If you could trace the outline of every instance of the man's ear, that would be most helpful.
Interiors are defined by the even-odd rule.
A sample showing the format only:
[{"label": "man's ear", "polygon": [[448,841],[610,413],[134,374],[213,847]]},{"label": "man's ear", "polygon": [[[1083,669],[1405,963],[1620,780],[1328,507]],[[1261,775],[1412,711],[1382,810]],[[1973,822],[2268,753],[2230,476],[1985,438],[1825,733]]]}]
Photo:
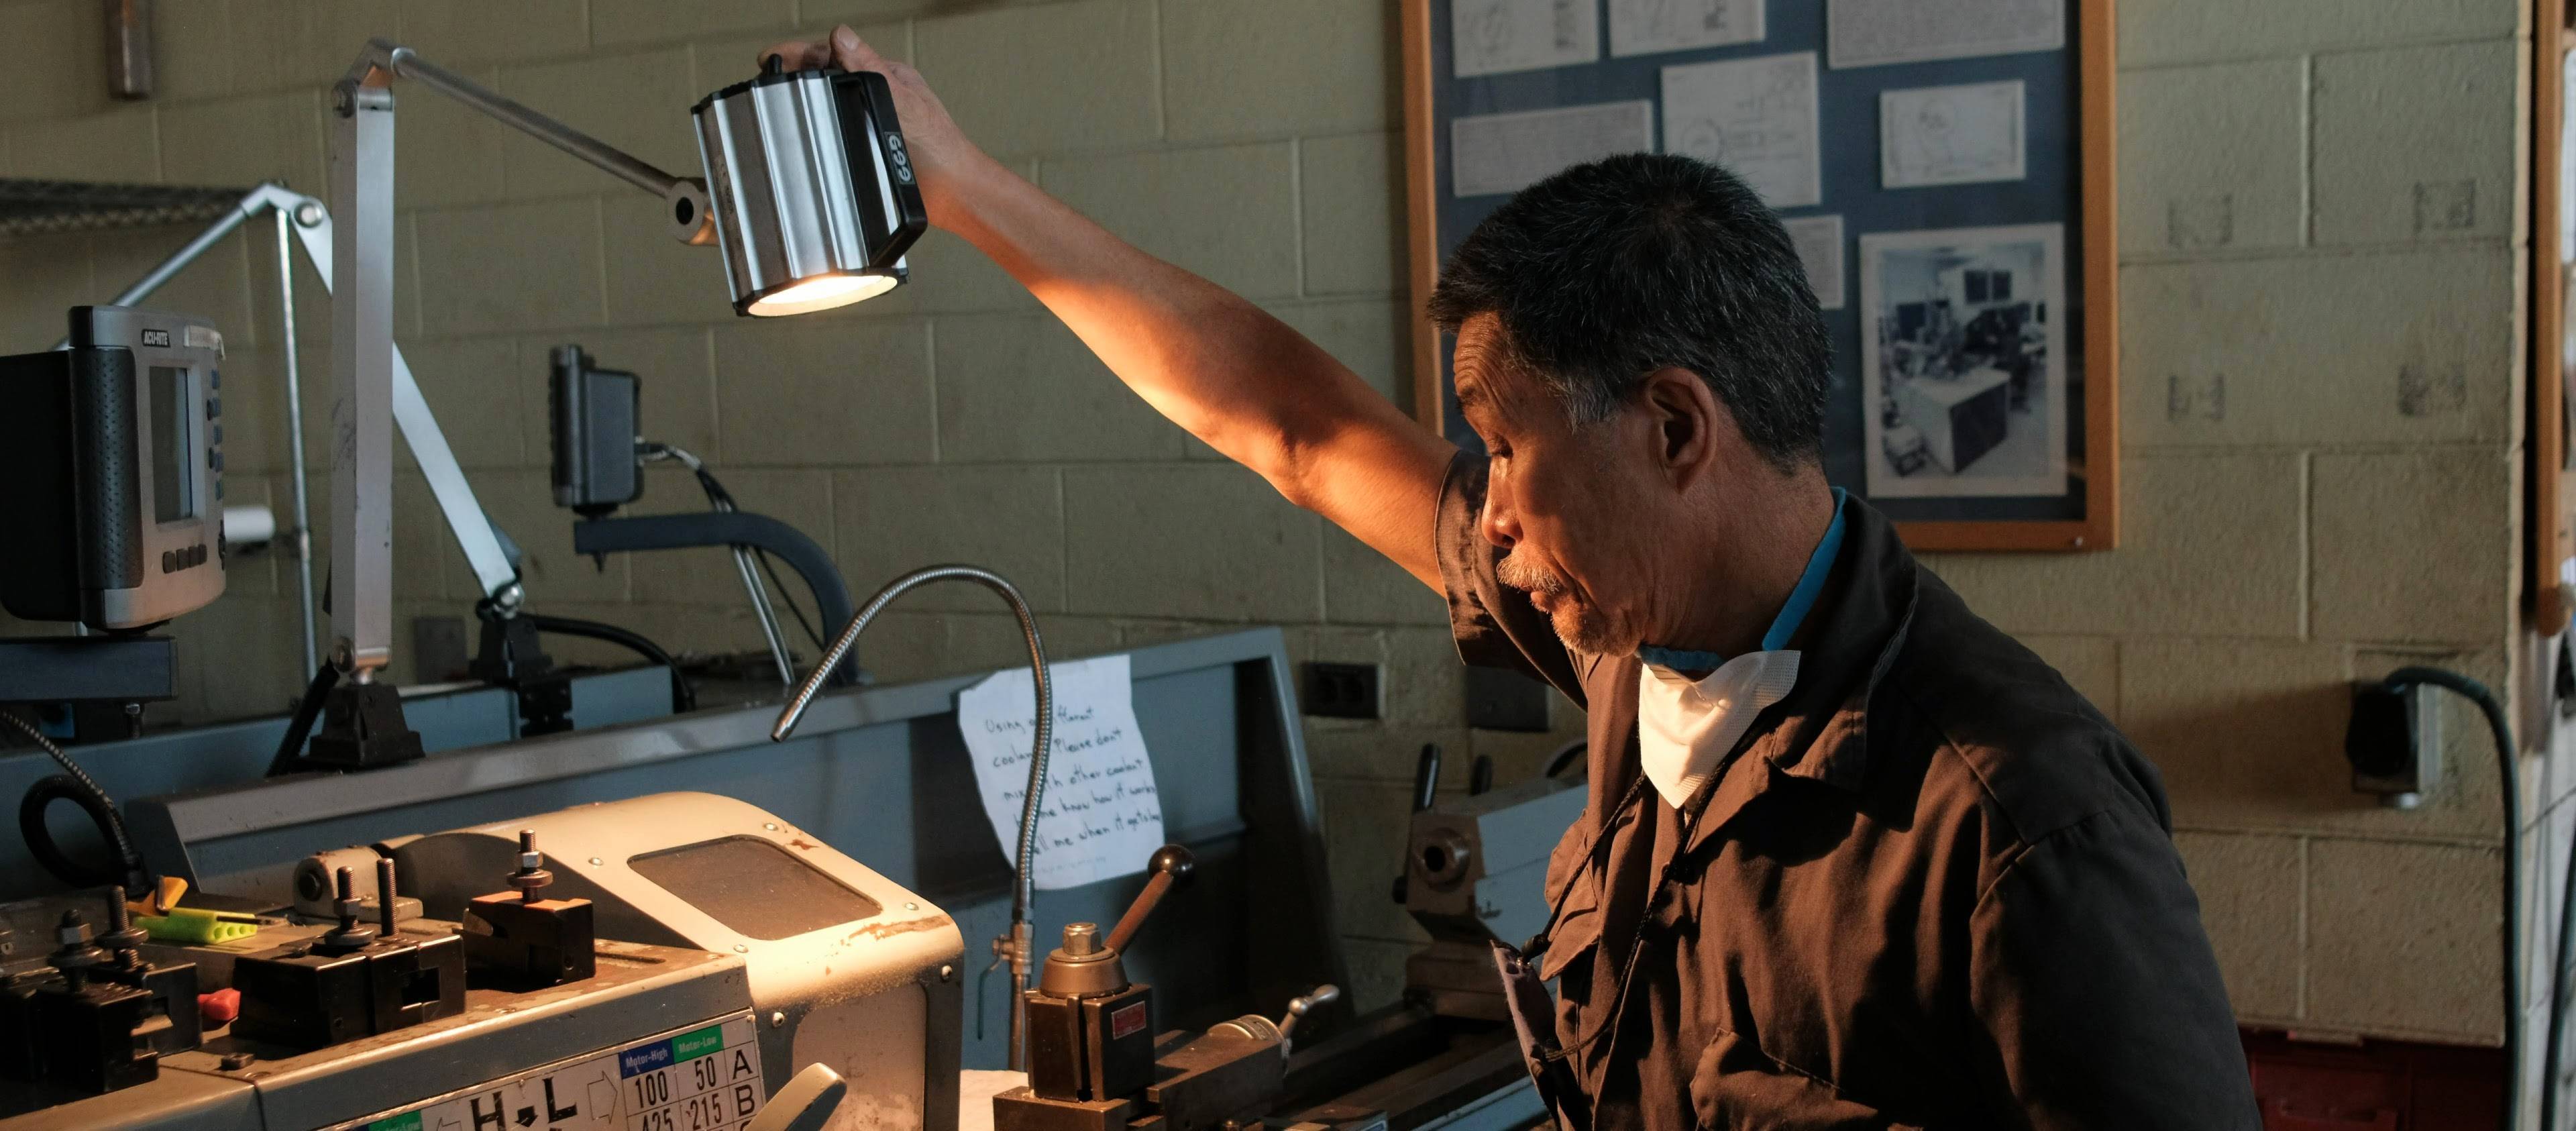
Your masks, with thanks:
[{"label": "man's ear", "polygon": [[1649,418],[1654,458],[1676,488],[1689,487],[1717,463],[1719,434],[1733,431],[1732,418],[1698,374],[1678,367],[1664,367],[1645,376],[1640,401]]}]

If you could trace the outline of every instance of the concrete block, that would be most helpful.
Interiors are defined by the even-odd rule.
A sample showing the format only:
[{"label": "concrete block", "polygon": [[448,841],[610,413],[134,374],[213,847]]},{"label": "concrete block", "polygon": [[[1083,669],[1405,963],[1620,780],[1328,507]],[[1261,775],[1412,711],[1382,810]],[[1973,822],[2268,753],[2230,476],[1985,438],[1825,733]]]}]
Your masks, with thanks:
[{"label": "concrete block", "polygon": [[914,60],[965,132],[987,151],[999,155],[1078,152],[1137,146],[1163,137],[1156,45],[1156,8],[1152,0],[1085,0],[1077,3],[1002,7],[922,20],[914,24]]},{"label": "concrete block", "polygon": [[[404,342],[404,353],[422,393],[460,465],[468,469],[521,467],[544,462],[548,453],[542,447],[532,450],[527,444],[526,421],[533,417],[541,422],[548,411],[541,397],[531,403],[515,343],[505,336]],[[410,449],[397,440],[397,465],[417,466]]]},{"label": "concrete block", "polygon": [[2313,161],[2315,239],[2321,244],[2377,243],[2510,236],[2515,227],[2518,71],[2516,42],[2500,41],[2319,56],[2315,63]]},{"label": "concrete block", "polygon": [[2338,810],[2367,814],[2378,811],[2378,799],[2353,793],[2340,743],[2351,703],[2343,652],[2333,645],[2225,640],[2130,639],[2119,645],[2118,678],[2121,729],[2160,769],[2178,826],[2239,829],[2299,827]]},{"label": "concrete block", "polygon": [[2187,832],[2176,832],[2174,839],[2200,903],[2201,918],[2217,956],[2230,1001],[2240,1019],[2295,1020],[2301,1016],[2302,902],[2305,892],[2303,842],[2293,837]]},{"label": "concrete block", "polygon": [[[522,428],[527,462],[535,466],[551,460],[552,445],[548,403],[552,347],[579,344],[603,368],[637,374],[640,379],[639,410],[641,430],[647,439],[668,443],[710,460],[718,453],[712,331],[700,325],[664,328],[568,332],[519,338],[515,372],[520,381],[520,398],[526,409]],[[676,494],[698,497],[694,481],[672,485]]]},{"label": "concrete block", "polygon": [[939,454],[943,462],[1181,459],[1183,432],[1133,393],[1051,314],[947,316],[936,320]]},{"label": "concrete block", "polygon": [[1447,625],[1446,606],[1441,594],[1334,524],[1326,523],[1323,528],[1324,619],[1335,623]]},{"label": "concrete block", "polygon": [[[499,201],[505,196],[504,154],[512,140],[522,138],[515,130],[445,96],[414,87],[397,87],[396,207],[406,209]],[[497,67],[457,67],[469,79],[497,90],[501,81]],[[422,53],[435,62],[443,61],[437,52],[422,47]],[[569,165],[573,159],[557,154],[557,159]],[[553,108],[538,103],[539,110],[551,113]]]},{"label": "concrete block", "polygon": [[1391,897],[1391,885],[1405,864],[1410,812],[1409,786],[1383,782],[1325,780],[1315,785],[1334,903],[1336,927],[1343,935],[1420,945],[1430,937]]},{"label": "concrete block", "polygon": [[422,211],[416,216],[422,324],[430,334],[451,335],[597,326],[603,319],[601,231],[597,200],[581,198],[547,202]]},{"label": "concrete block", "polygon": [[1302,226],[1305,293],[1315,295],[1345,293],[1387,294],[1404,292],[1407,250],[1404,241],[1403,169],[1400,157],[1401,134],[1376,132],[1301,140],[1299,144],[1299,188]]},{"label": "concrete block", "polygon": [[[637,192],[614,193],[599,200],[607,268],[605,288],[608,322],[613,325],[661,325],[677,323],[735,323],[722,255],[715,247],[680,244],[668,235],[668,222],[658,201]],[[871,308],[896,300],[889,295],[860,304]],[[806,315],[796,321],[813,323],[823,316]],[[693,157],[688,168],[698,168]]]},{"label": "concrete block", "polygon": [[[491,521],[518,543],[525,555],[520,574],[532,608],[547,609],[562,601],[626,602],[630,596],[631,555],[608,555],[601,566],[572,551],[572,513],[555,505],[547,472],[540,468],[480,471],[471,477],[478,499]],[[469,580],[450,587],[470,589],[471,573],[453,544],[442,532],[440,544],[452,547],[446,551],[450,572]]]},{"label": "concrete block", "polygon": [[[946,626],[945,651],[941,668],[943,673],[976,673],[1025,669],[1029,657],[1025,637],[1014,614],[1004,611],[949,614],[943,617]],[[1117,651],[1120,647],[1116,626],[1108,619],[1044,614],[1038,616],[1041,636],[1050,663],[1089,658]],[[988,594],[987,599],[1000,609],[1000,602]],[[858,599],[864,601],[868,590],[863,588]]]},{"label": "concrete block", "polygon": [[[317,90],[297,90],[198,103],[169,105],[158,108],[162,178],[170,183],[247,188],[264,181],[278,181],[300,192],[327,198],[325,108]],[[349,41],[352,58],[363,39]]]},{"label": "concrete block", "polygon": [[[815,12],[811,0],[802,6],[802,25],[791,29],[765,31],[713,40],[698,40],[690,45],[692,88],[701,96],[758,74],[765,50],[788,40],[821,42],[844,17]],[[853,28],[865,44],[891,60],[910,62],[910,25],[903,21],[858,24]]]},{"label": "concrete block", "polygon": [[2373,254],[2133,265],[2123,268],[2123,442],[2130,448],[2172,445],[2407,444],[2475,440],[2510,442],[2519,416],[2514,338],[2516,262],[2505,247],[2478,245]]},{"label": "concrete block", "polygon": [[[416,470],[397,470],[393,480],[393,549],[392,592],[398,599],[435,600],[461,592],[480,596],[449,527],[426,480]],[[328,473],[313,497],[317,505],[316,526],[325,524],[321,515],[332,513]],[[478,483],[478,496],[489,487]],[[484,499],[487,511],[494,503]],[[436,547],[449,547],[444,555]],[[449,573],[460,579],[451,582]],[[329,561],[323,556],[316,564]]]},{"label": "concrete block", "polygon": [[1295,295],[1300,287],[1293,147],[1285,142],[1049,160],[1041,168],[1041,184],[1051,193],[1145,251],[1187,268],[1234,292],[1254,299]]},{"label": "concrete block", "polygon": [[2322,639],[2480,644],[2499,639],[2514,623],[2513,573],[2520,550],[2515,458],[2504,452],[2472,449],[2440,449],[2388,454],[2319,454],[2315,460],[2313,613],[2315,634]]},{"label": "concrete block", "polygon": [[2297,454],[2181,455],[2132,452],[2123,461],[2122,545],[2115,551],[2083,554],[1942,554],[1925,560],[1981,614],[2011,633],[2037,633],[2296,637],[2301,633],[2305,552],[2301,517],[2306,491]]},{"label": "concrete block", "polygon": [[[1471,731],[1471,756],[1492,759],[1496,785],[1506,786],[1538,778],[1561,752],[1585,742],[1586,716],[1559,693],[1549,692],[1549,732],[1511,732],[1479,729]],[[1581,779],[1583,771],[1570,768],[1562,777]]]},{"label": "concrete block", "polygon": [[1345,997],[1356,1011],[1363,1014],[1400,1001],[1404,987],[1404,962],[1415,946],[1411,944],[1344,936],[1340,941],[1351,983],[1345,990]]},{"label": "concrete block", "polygon": [[[1036,610],[1052,612],[1064,608],[1064,522],[1059,475],[1053,468],[1002,466],[886,467],[837,473],[834,483],[836,558],[858,600],[907,571],[938,562],[964,562],[986,567],[1009,579]],[[1007,613],[999,596],[969,583],[929,585],[902,599],[908,609]]]},{"label": "concrete block", "polygon": [[29,121],[8,126],[9,175],[13,177],[98,182],[148,184],[161,180],[156,116],[154,106],[127,104],[105,112],[73,118]]},{"label": "concrete block", "polygon": [[933,453],[927,329],[910,321],[758,322],[743,320],[714,330],[722,465],[855,465],[929,462]]},{"label": "concrete block", "polygon": [[[395,0],[228,0],[228,34],[222,48],[231,59],[234,89],[246,92],[300,87],[323,88],[343,76],[370,39],[397,35],[399,27]],[[162,40],[160,51],[170,51],[170,41]]]},{"label": "concrete block", "polygon": [[2212,250],[2296,246],[2304,242],[2306,194],[2305,102],[2307,74],[2302,59],[2276,59],[2242,63],[2179,67],[2127,73],[2120,79],[2118,110],[2120,239],[2123,253],[2203,252]]},{"label": "concrete block", "polygon": [[[632,554],[633,599],[646,604],[748,606],[749,600],[732,555],[721,548]],[[798,529],[827,550],[833,543],[833,473],[819,470],[754,469],[718,470],[722,482],[744,511],[766,515]],[[709,507],[696,480],[683,470],[667,464],[653,466],[644,496],[624,513],[644,515],[705,512]],[[778,570],[790,587],[789,597],[811,612],[815,605],[791,570]],[[773,591],[781,623],[793,627],[782,600]]]},{"label": "concrete block", "polygon": [[0,241],[0,276],[9,280],[9,301],[0,304],[0,340],[9,341],[12,352],[45,349],[68,333],[67,311],[70,306],[99,301],[100,293],[94,284],[91,238],[85,233],[17,237]]},{"label": "concrete block", "polygon": [[24,120],[73,118],[103,112],[112,106],[105,82],[105,21],[98,6],[76,0],[53,0],[14,6],[9,11],[9,35],[0,38],[0,119]]},{"label": "concrete block", "polygon": [[[253,245],[273,255],[274,229],[255,227],[252,233],[238,232],[219,241],[141,302],[146,307],[190,314],[209,320],[224,336],[227,350],[256,346],[276,336],[277,326],[257,321],[252,308],[248,259]],[[102,303],[147,275],[196,233],[159,227],[97,233],[92,245],[95,292],[81,301]],[[64,310],[58,309],[55,333],[41,344],[48,346],[62,335]],[[256,245],[250,241],[258,236],[268,237]]]},{"label": "concrete block", "polygon": [[[930,313],[948,313],[1038,309],[1038,303],[1018,281],[961,238],[935,228],[918,240],[907,256],[912,277],[897,294],[907,295],[917,310]],[[893,294],[865,305],[897,298]]]},{"label": "concrete block", "polygon": [[[234,92],[233,62],[227,51],[229,14],[225,0],[159,0],[153,5],[154,39],[161,45],[154,56],[156,99],[168,102],[190,101]],[[173,44],[188,46],[174,49]]]},{"label": "concrete block", "polygon": [[2447,845],[2322,839],[2309,842],[2307,1013],[2313,1025],[2369,1031],[2403,1031],[2492,1044],[2501,1034],[2497,933],[2501,922],[2497,857],[2493,849]]},{"label": "concrete block", "polygon": [[[689,109],[703,92],[693,84],[689,52],[684,46],[656,51],[502,67],[498,79],[500,92],[666,171],[694,175],[700,169]],[[504,142],[502,167],[509,195],[515,200],[612,190],[657,205],[606,174],[535,139],[513,131]],[[687,5],[691,11],[730,10],[737,5]],[[670,243],[665,233],[651,233]]]},{"label": "concrete block", "polygon": [[590,46],[589,7],[580,3],[526,3],[521,0],[406,0],[399,11],[402,41],[435,62],[451,66],[462,63],[562,58],[584,54]]},{"label": "concrete block", "polygon": [[1412,326],[1407,302],[1382,298],[1278,305],[1271,312],[1352,370],[1380,394],[1401,405],[1410,404],[1410,337]]},{"label": "concrete block", "polygon": [[2080,636],[2034,635],[2022,637],[2020,641],[2053,667],[2082,695],[2108,718],[2119,718],[2119,659],[2117,642],[2109,638]]},{"label": "concrete block", "polygon": [[1444,789],[1463,789],[1467,782],[1472,753],[1470,733],[1463,728],[1411,727],[1309,717],[1305,730],[1310,771],[1318,779],[1358,780],[1411,785],[1423,745],[1439,745],[1443,753],[1440,780]]},{"label": "concrete block", "polygon": [[2197,1],[2121,5],[2117,12],[2120,63],[2125,67],[2291,54],[2314,49],[2392,44],[2427,39],[2506,38],[2518,30],[2519,6],[2507,0],[2408,0],[2398,3],[2353,4],[2332,0],[2294,0],[2252,5]]},{"label": "concrete block", "polygon": [[1320,616],[1320,520],[1289,505],[1254,474],[1228,465],[1168,465],[1076,467],[1065,471],[1068,610],[1088,614],[1196,617],[1228,622],[1259,621],[1312,622]]},{"label": "concrete block", "polygon": [[1334,0],[1286,5],[1266,0],[1191,0],[1163,6],[1164,89],[1172,139],[1191,140],[1386,128],[1400,120],[1395,96],[1401,85],[1393,47],[1399,40],[1395,9],[1376,0]]},{"label": "concrete block", "polygon": [[295,641],[300,628],[294,600],[230,593],[174,625],[187,645],[179,662],[193,671],[196,700],[190,722],[203,722],[218,717],[279,713],[312,677],[303,667],[300,645]]},{"label": "concrete block", "polygon": [[591,43],[602,47],[683,40],[710,33],[733,33],[755,28],[791,29],[796,21],[794,0],[742,0],[714,5],[694,0],[590,0]]},{"label": "concrete block", "polygon": [[1465,724],[1465,667],[1458,657],[1453,637],[1445,626],[1437,627],[1392,627],[1384,630],[1387,658],[1382,687],[1387,720],[1400,725],[1451,727]]}]

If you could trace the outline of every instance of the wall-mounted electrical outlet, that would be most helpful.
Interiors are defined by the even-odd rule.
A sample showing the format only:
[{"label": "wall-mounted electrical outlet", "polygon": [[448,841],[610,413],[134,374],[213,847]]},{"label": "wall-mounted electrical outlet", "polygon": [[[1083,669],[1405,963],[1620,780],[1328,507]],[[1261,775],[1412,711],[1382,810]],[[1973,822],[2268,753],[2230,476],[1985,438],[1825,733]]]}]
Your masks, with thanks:
[{"label": "wall-mounted electrical outlet", "polygon": [[1301,709],[1304,714],[1323,717],[1374,719],[1382,717],[1381,683],[1379,665],[1362,663],[1310,662],[1304,665]]},{"label": "wall-mounted electrical outlet", "polygon": [[2411,810],[2441,776],[2438,689],[2429,684],[2416,684],[2393,690],[2375,681],[2356,685],[2345,745],[2355,791],[2379,795],[2385,804]]}]

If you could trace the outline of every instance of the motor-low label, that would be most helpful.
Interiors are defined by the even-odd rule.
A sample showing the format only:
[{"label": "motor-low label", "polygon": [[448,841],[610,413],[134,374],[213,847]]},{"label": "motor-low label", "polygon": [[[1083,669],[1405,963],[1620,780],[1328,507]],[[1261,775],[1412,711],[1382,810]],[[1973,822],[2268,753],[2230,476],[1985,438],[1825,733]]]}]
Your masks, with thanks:
[{"label": "motor-low label", "polygon": [[760,1111],[767,1098],[751,1016],[745,1014],[561,1065],[498,1080],[400,1112],[342,1126],[343,1131],[737,1131]]}]

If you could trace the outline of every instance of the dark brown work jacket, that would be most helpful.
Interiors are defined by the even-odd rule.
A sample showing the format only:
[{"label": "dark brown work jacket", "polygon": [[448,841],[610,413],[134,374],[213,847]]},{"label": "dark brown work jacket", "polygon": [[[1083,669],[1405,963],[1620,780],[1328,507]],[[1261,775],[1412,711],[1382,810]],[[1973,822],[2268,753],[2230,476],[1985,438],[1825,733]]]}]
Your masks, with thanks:
[{"label": "dark brown work jacket", "polygon": [[1553,853],[1544,891],[1559,917],[1533,949],[1541,976],[1558,980],[1558,1033],[1600,1128],[2163,1128],[2217,1131],[2258,1125],[2246,1063],[2194,896],[2172,843],[2166,799],[2154,768],[2045,662],[1981,619],[1908,553],[1882,515],[1855,498],[1824,591],[1790,645],[1803,652],[1794,689],[1760,716],[1715,781],[1677,811],[1638,783],[1638,658],[1570,653],[1525,596],[1495,579],[1499,552],[1477,530],[1487,465],[1462,453],[1444,485],[1435,531],[1455,636],[1467,662],[1535,673],[1588,710],[1590,803]]}]

